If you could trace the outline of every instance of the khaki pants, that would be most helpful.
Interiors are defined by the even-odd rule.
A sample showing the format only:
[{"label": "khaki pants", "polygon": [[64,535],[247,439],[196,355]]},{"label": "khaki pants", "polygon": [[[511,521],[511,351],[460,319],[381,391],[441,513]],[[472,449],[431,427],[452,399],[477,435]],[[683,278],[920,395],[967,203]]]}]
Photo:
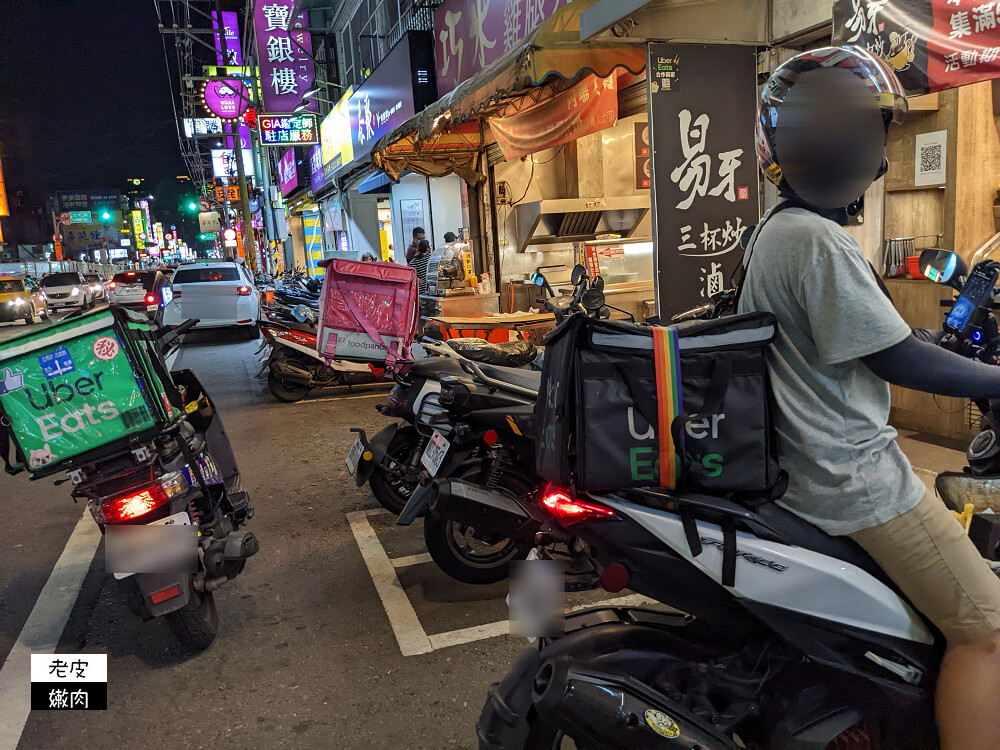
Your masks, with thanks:
[{"label": "khaki pants", "polygon": [[861,545],[918,609],[940,629],[951,646],[991,640],[1000,630],[1000,581],[966,535],[963,528],[943,502],[928,491],[916,507],[883,524],[850,534],[851,538]]}]

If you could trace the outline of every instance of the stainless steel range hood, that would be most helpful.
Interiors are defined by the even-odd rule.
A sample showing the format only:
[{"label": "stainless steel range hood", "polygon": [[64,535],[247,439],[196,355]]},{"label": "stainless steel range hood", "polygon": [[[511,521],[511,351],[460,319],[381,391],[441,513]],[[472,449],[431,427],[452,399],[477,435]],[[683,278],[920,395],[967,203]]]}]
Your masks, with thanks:
[{"label": "stainless steel range hood", "polygon": [[629,196],[631,197],[553,199],[523,203],[515,206],[517,229],[517,252],[524,252],[528,246],[592,240],[598,235],[612,233],[627,237],[631,237],[651,207],[647,196]]}]

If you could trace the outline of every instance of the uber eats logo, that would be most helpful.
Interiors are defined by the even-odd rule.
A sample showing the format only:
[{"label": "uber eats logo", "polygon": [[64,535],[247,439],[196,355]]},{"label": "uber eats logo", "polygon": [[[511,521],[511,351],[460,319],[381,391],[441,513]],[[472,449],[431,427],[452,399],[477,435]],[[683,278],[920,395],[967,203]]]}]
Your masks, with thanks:
[{"label": "uber eats logo", "polygon": [[[645,430],[640,430],[636,424],[634,408],[628,407],[628,426],[631,437],[639,441],[652,441],[650,445],[633,446],[630,450],[630,468],[632,479],[636,481],[656,481],[659,476],[658,447],[654,427],[645,424]],[[719,425],[726,417],[725,412],[702,417],[695,417],[687,421],[684,428],[685,433],[693,440],[718,439],[720,430]],[[701,457],[703,476],[711,478],[721,476],[724,468],[724,456],[718,453],[707,453]]]},{"label": "uber eats logo", "polygon": [[[98,372],[89,377],[85,376],[63,383],[44,382],[40,388],[25,387],[26,397],[31,406],[37,411],[46,413],[34,418],[41,431],[42,440],[47,442],[60,439],[65,432],[72,434],[88,428],[119,417],[120,413],[114,401],[109,399],[96,404],[86,403],[86,399],[102,394],[104,390],[103,379],[105,372]],[[60,417],[52,409],[56,405],[68,405],[69,409]]]}]

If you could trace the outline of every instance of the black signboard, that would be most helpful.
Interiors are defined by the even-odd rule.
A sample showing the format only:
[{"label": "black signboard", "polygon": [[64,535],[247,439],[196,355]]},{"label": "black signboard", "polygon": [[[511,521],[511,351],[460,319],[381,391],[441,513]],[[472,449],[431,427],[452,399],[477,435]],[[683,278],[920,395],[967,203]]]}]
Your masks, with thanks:
[{"label": "black signboard", "polygon": [[756,223],[760,213],[758,172],[753,139],[756,104],[756,53],[753,47],[730,45],[650,44],[648,48],[649,126],[652,154],[652,191],[655,227],[657,309],[661,319],[706,301],[711,295],[728,287],[730,278],[743,257],[739,239],[744,229]]}]

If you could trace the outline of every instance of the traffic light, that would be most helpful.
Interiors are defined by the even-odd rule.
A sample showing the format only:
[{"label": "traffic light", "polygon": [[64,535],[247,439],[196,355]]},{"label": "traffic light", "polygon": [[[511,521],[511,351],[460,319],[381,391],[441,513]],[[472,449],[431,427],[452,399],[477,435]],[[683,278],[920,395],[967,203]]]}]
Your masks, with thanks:
[{"label": "traffic light", "polygon": [[198,206],[196,202],[194,201],[190,201],[187,206],[189,211],[193,212],[197,210]]},{"label": "traffic light", "polygon": [[111,218],[111,214],[107,211],[103,211],[101,215],[101,219],[105,221],[109,221]]}]

